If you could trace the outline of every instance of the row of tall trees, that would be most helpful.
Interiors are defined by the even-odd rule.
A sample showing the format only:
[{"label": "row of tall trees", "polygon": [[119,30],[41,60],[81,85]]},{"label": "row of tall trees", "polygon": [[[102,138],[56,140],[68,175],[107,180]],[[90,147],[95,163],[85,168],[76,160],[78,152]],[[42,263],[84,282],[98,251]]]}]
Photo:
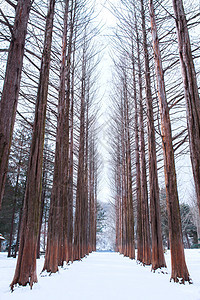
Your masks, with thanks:
[{"label": "row of tall trees", "polygon": [[[6,76],[1,76],[2,88],[0,106],[0,203],[3,198],[7,176],[8,186],[12,186],[14,193],[12,197],[13,205],[9,251],[11,252],[15,219],[19,220],[19,228],[16,240],[16,252],[19,242],[19,250],[16,270],[11,286],[12,291],[16,284],[25,285],[37,282],[36,267],[36,258],[39,254],[41,228],[46,232],[47,215],[44,215],[45,209],[49,207],[47,242],[45,261],[43,271],[54,273],[66,262],[80,259],[96,248],[96,218],[99,163],[96,138],[97,128],[96,122],[98,106],[95,101],[96,93],[95,83],[97,79],[96,70],[99,47],[96,37],[98,31],[92,24],[94,10],[90,2],[83,0],[49,0],[48,7],[46,3],[39,1],[20,0],[17,3],[8,0],[0,10],[2,69]],[[191,281],[185,261],[175,166],[175,155],[181,156],[189,145],[197,199],[200,208],[199,157],[199,98],[198,85],[194,63],[200,49],[190,42],[189,31],[197,22],[198,13],[190,14],[187,21],[182,0],[173,0],[171,6],[167,1],[161,4],[153,0],[127,1],[121,0],[121,7],[114,10],[118,21],[118,27],[112,42],[119,56],[114,61],[116,68],[112,113],[112,166],[115,188],[116,230],[116,250],[133,259],[135,258],[135,226],[137,232],[137,260],[146,266],[152,264],[153,271],[166,266],[163,251],[161,227],[161,218],[158,176],[164,169],[172,269],[171,278],[176,282]],[[26,146],[22,138],[12,143],[14,126],[19,131],[19,119],[23,124],[23,131],[28,131],[30,149],[26,149],[26,159],[23,151]],[[7,172],[10,152],[11,144],[18,149],[18,156],[14,160],[17,167],[13,174]],[[51,190],[51,201],[47,203],[47,185]],[[13,156],[10,160],[9,170],[12,170]],[[19,198],[20,185],[25,187]],[[53,168],[48,163],[55,157]],[[25,160],[25,166],[21,163]]]},{"label": "row of tall trees", "polygon": [[[95,48],[97,30],[92,23],[92,18],[94,10],[91,4],[84,1],[71,0],[61,1],[49,0],[48,7],[45,3],[25,1],[18,1],[16,5],[10,1],[4,6],[13,17],[9,17],[1,10],[2,33],[8,34],[7,29],[10,29],[10,36],[4,43],[10,44],[8,54],[0,105],[1,168],[0,172],[1,184],[1,198],[3,198],[9,156],[14,127],[19,130],[19,122],[16,118],[17,111],[23,125],[20,129],[23,133],[25,127],[28,127],[30,139],[30,149],[26,149],[29,157],[25,173],[25,187],[22,203],[21,225],[18,231],[20,237],[15,238],[17,247],[19,239],[19,249],[16,270],[11,286],[12,291],[16,284],[32,286],[37,281],[36,268],[36,260],[40,252],[40,240],[42,227],[45,232],[48,216],[48,233],[44,233],[44,237],[47,241],[45,260],[43,271],[54,273],[66,262],[80,259],[96,248],[96,210],[99,164],[96,135],[97,127],[96,82],[96,68],[98,64],[98,52]],[[22,162],[24,155],[22,150],[19,155],[18,166],[14,184],[17,193],[18,186],[22,183]],[[14,237],[14,221],[21,216],[16,209],[17,197],[13,198],[14,203],[9,250],[12,245]],[[13,147],[26,148],[19,140],[14,142],[10,151],[15,151]],[[49,204],[47,193],[47,186],[51,188],[51,199]],[[48,163],[55,154],[53,171]],[[32,88],[31,98],[28,96]],[[9,168],[13,161],[9,160]],[[11,12],[14,7],[16,13]],[[45,213],[49,206],[49,213]]]},{"label": "row of tall trees", "polygon": [[115,135],[115,142],[114,147],[116,144],[117,150],[116,157],[113,157],[115,164],[116,171],[115,178],[115,182],[119,183],[119,187],[116,183],[117,190],[116,207],[116,251],[123,253],[133,259],[135,258],[134,234],[133,199],[132,183],[131,160],[131,141],[129,128],[130,126],[130,116],[128,99],[127,80],[125,70],[122,70],[121,78],[123,83],[122,89],[123,90],[119,91],[121,95],[120,102],[117,107],[118,109],[115,113],[115,117],[114,122],[116,122]]},{"label": "row of tall trees", "polygon": [[[114,12],[118,21],[117,28],[112,40],[115,48],[119,55],[118,59],[114,58],[116,67],[115,84],[115,91],[112,95],[113,105],[117,117],[112,120],[113,135],[112,148],[112,158],[116,162],[112,167],[115,185],[116,233],[116,244],[117,250],[132,258],[124,246],[129,242],[128,226],[129,222],[129,216],[127,206],[130,191],[127,174],[131,172],[130,180],[135,197],[131,211],[137,220],[137,260],[145,265],[152,265],[152,271],[166,266],[164,257],[161,226],[161,216],[158,178],[164,168],[166,192],[166,198],[172,266],[171,279],[177,282],[191,281],[185,261],[175,164],[175,155],[184,155],[189,135],[190,152],[197,197],[198,202],[198,187],[199,175],[195,172],[198,159],[198,151],[194,152],[194,144],[192,130],[198,130],[199,99],[198,86],[194,64],[199,48],[191,46],[189,35],[189,26],[184,10],[182,1],[173,1],[173,6],[168,3],[161,4],[155,1],[142,1],[138,2],[132,1],[121,1],[121,5]],[[199,16],[195,10],[189,18],[193,20]],[[132,140],[127,142],[128,133],[131,132]],[[132,161],[130,169],[127,164],[129,157]],[[125,105],[129,115],[127,120]],[[195,145],[199,138],[195,136]],[[187,116],[187,128],[185,122]],[[186,105],[183,103],[185,97]],[[172,77],[173,72],[177,73]]]}]

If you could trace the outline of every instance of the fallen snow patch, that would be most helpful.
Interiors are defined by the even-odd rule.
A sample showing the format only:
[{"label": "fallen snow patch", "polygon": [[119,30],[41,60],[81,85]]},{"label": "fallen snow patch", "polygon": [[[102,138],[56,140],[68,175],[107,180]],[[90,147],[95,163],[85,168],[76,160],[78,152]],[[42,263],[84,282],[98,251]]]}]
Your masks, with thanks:
[{"label": "fallen snow patch", "polygon": [[131,260],[117,253],[107,252],[95,252],[85,259],[78,261],[59,269],[58,273],[47,276],[40,275],[44,261],[44,257],[37,261],[38,279],[38,283],[34,285],[31,291],[29,286],[25,287],[16,287],[13,293],[10,292],[9,284],[11,283],[15,269],[16,259],[12,258],[7,258],[7,253],[0,253],[0,300],[42,300],[46,299],[51,300],[60,300],[64,299],[71,300],[128,300],[138,299],[143,300],[169,300],[200,300],[200,249],[185,250],[187,265],[193,282],[192,286],[188,284],[182,285],[170,282],[170,255],[168,251],[165,256],[168,268],[168,274],[164,274],[157,272],[151,272],[151,266],[144,267],[138,264],[135,260]]}]

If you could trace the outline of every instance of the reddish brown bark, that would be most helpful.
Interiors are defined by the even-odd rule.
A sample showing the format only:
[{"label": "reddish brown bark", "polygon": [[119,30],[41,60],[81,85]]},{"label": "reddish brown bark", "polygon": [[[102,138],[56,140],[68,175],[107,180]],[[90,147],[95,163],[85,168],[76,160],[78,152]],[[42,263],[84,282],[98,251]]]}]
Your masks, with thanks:
[{"label": "reddish brown bark", "polygon": [[171,253],[171,280],[178,282],[183,283],[187,281],[191,282],[185,260],[184,249],[182,235],[180,212],[178,197],[175,166],[173,147],[172,142],[171,127],[168,104],[167,103],[165,90],[164,77],[160,50],[154,11],[153,1],[149,0],[150,11],[151,25],[153,43],[155,64],[156,68],[157,85],[158,91],[159,102],[159,106],[161,121],[161,127],[163,148],[164,164],[165,179],[166,189],[166,196],[168,216],[169,228],[169,234]]},{"label": "reddish brown bark", "polygon": [[[76,10],[76,6],[77,4],[75,0],[75,2],[74,13],[71,12],[71,17],[70,36],[69,40],[68,59],[68,66],[71,66],[71,53],[73,52],[72,62],[72,66],[71,85],[69,81],[68,86],[71,90],[71,100],[70,121],[70,139],[69,160],[69,169],[68,190],[68,259],[69,261],[73,261],[73,180],[74,168],[73,159],[74,143],[73,139],[74,129],[74,83],[75,53],[75,46],[76,36],[75,36],[73,44],[73,51],[72,48],[72,39],[74,31],[74,26]],[[69,69],[69,76],[70,74],[70,67]]]},{"label": "reddish brown bark", "polygon": [[128,216],[129,214],[128,221],[128,254],[129,258],[134,259],[135,259],[135,248],[134,229],[134,217],[133,206],[132,187],[132,179],[131,164],[131,160],[130,141],[130,135],[128,130],[127,145],[127,178],[128,202]]},{"label": "reddish brown bark", "polygon": [[22,228],[20,236],[20,244],[17,264],[14,277],[11,286],[12,291],[15,284],[24,285],[29,283],[32,288],[33,283],[37,281],[36,268],[37,246],[39,227],[39,223],[41,190],[42,170],[44,135],[45,129],[46,111],[50,63],[51,47],[52,37],[55,0],[50,0],[46,23],[44,47],[41,65],[39,85],[38,89],[33,130],[30,154],[27,180],[22,221]]},{"label": "reddish brown bark", "polygon": [[9,156],[15,120],[16,113],[19,94],[21,76],[23,60],[24,53],[25,39],[27,31],[27,27],[32,1],[30,0],[19,0],[17,3],[15,19],[8,55],[6,70],[3,89],[1,97],[0,106],[0,209],[1,207],[1,202],[3,197],[5,185],[7,170]]},{"label": "reddish brown bark", "polygon": [[84,250],[85,250],[85,212],[86,207],[85,205],[86,201],[85,188],[85,178],[84,174],[85,154],[85,91],[86,93],[85,86],[86,82],[85,81],[85,75],[86,70],[85,59],[85,52],[86,50],[84,46],[83,53],[82,71],[81,88],[81,97],[80,120],[80,126],[79,147],[78,168],[77,181],[76,204],[75,218],[74,233],[74,260],[80,259],[86,254]]},{"label": "reddish brown bark", "polygon": [[145,13],[143,0],[141,0],[141,10],[142,24],[143,42],[143,46],[145,62],[145,80],[146,90],[145,88],[146,96],[147,113],[148,135],[148,146],[149,168],[149,179],[150,201],[150,209],[151,223],[152,245],[152,270],[156,270],[157,268],[166,267],[166,266],[162,241],[161,224],[161,219],[159,191],[157,168],[156,148],[155,135],[154,119],[153,108],[153,102],[151,89],[151,85],[149,61],[149,56],[148,51],[146,30],[145,17]]},{"label": "reddish brown bark", "polygon": [[139,243],[143,242],[142,243],[142,246],[141,261],[143,264],[148,265],[151,263],[151,256],[150,233],[149,213],[148,204],[148,198],[147,185],[146,166],[145,149],[144,132],[143,113],[143,109],[142,86],[142,76],[141,72],[140,53],[138,30],[136,30],[137,38],[138,65],[139,89],[139,130],[140,152],[140,166],[141,168],[140,173],[141,195],[141,204],[140,208],[137,209],[141,209],[141,223],[140,234],[141,234]]},{"label": "reddish brown bark", "polygon": [[95,166],[94,159],[95,161],[94,152],[95,154],[94,147],[94,138],[92,135],[90,143],[89,160],[89,223],[88,242],[89,252],[95,251],[96,247],[96,218],[95,213],[96,215],[95,202]]},{"label": "reddish brown bark", "polygon": [[122,252],[126,257],[127,255],[127,226],[128,222],[127,217],[127,196],[126,192],[127,192],[126,188],[127,186],[126,169],[126,165],[125,150],[126,152],[125,145],[125,133],[124,114],[123,99],[121,99],[121,130],[120,135],[121,141],[121,145],[122,165],[122,210]]},{"label": "reddish brown bark", "polygon": [[[98,175],[97,170],[98,172],[97,163],[96,164],[94,159],[93,161],[94,175],[94,224],[93,229],[94,227],[93,232],[93,251],[96,251],[96,240],[97,224],[97,199],[98,187],[97,189],[98,185]],[[95,148],[94,151],[94,156],[93,156],[95,159]]]},{"label": "reddish brown bark", "polygon": [[132,181],[131,160],[131,154],[130,137],[130,133],[129,128],[130,130],[129,109],[128,97],[127,90],[127,86],[126,77],[125,75],[124,90],[124,111],[126,138],[126,176],[127,188],[126,186],[127,192],[127,256],[132,259],[135,259],[135,251],[134,230],[134,220],[133,207],[132,186]]},{"label": "reddish brown bark", "polygon": [[122,254],[122,193],[121,184],[120,182],[120,187],[119,202],[119,217],[120,215],[119,222],[119,253]]},{"label": "reddish brown bark", "polygon": [[119,207],[119,203],[120,199],[118,193],[118,183],[116,179],[115,184],[116,188],[117,186],[117,193],[115,197],[115,252],[119,252],[120,244],[119,246],[120,240],[119,242],[120,232],[120,221],[119,223],[120,216],[119,211],[120,213]]},{"label": "reddish brown bark", "polygon": [[[58,117],[57,122],[56,145],[54,169],[53,184],[51,197],[50,210],[48,225],[48,229],[47,246],[43,270],[53,273],[58,271],[58,267],[63,265],[64,261],[68,259],[67,247],[66,243],[67,237],[67,225],[66,220],[68,204],[67,199],[68,165],[69,137],[69,102],[66,101],[65,94],[66,83],[67,61],[67,43],[68,21],[69,0],[65,4],[64,23],[61,58],[60,80],[60,84],[58,104]],[[62,229],[64,225],[65,230]]]},{"label": "reddish brown bark", "polygon": [[190,153],[191,160],[194,180],[198,206],[200,212],[200,150],[199,152],[200,146],[200,101],[198,89],[197,80],[193,59],[187,23],[182,0],[172,0],[173,4],[175,16],[176,28],[178,40],[179,54],[183,81],[187,112],[187,121],[189,137]]},{"label": "reddish brown bark", "polygon": [[87,100],[86,107],[86,124],[85,143],[85,158],[84,177],[85,175],[84,184],[85,184],[84,189],[85,196],[84,215],[84,252],[85,254],[89,254],[88,247],[88,197],[89,199],[88,195],[89,191],[87,190],[89,189],[88,184],[88,177],[89,173],[88,169],[89,148],[89,98],[89,92],[86,96]]},{"label": "reddish brown bark", "polygon": [[[62,119],[63,124],[61,136],[63,145],[62,146],[62,157],[61,168],[63,168],[60,175],[62,178],[62,185],[63,189],[62,194],[63,200],[63,232],[60,234],[63,234],[62,256],[61,265],[63,265],[64,261],[68,262],[73,257],[69,258],[71,250],[72,244],[72,239],[73,231],[71,232],[73,228],[73,224],[72,203],[73,199],[69,200],[69,114],[70,104],[71,82],[71,75],[70,73],[71,69],[71,65],[72,49],[73,41],[74,25],[76,13],[76,1],[71,1],[70,12],[69,38],[67,42],[67,37],[65,37],[67,45],[66,70],[66,86],[63,85],[63,99],[65,96],[65,111],[63,115],[63,121]],[[65,88],[66,92],[64,95],[64,89]]]},{"label": "reddish brown bark", "polygon": [[118,135],[117,144],[117,157],[116,162],[115,177],[116,195],[115,202],[115,206],[116,216],[115,214],[116,222],[116,239],[115,237],[116,242],[115,247],[116,252],[118,252],[122,253],[122,249],[121,248],[122,242],[121,238],[122,234],[122,224],[121,220],[122,216],[121,205],[121,175],[120,156],[120,142],[119,137]]},{"label": "reddish brown bark", "polygon": [[125,69],[122,69],[123,74],[122,77],[122,89],[120,105],[119,106],[120,120],[116,120],[116,124],[119,129],[117,133],[116,156],[115,176],[116,176],[115,184],[117,192],[116,199],[116,250],[128,257],[134,260],[135,256],[134,226],[133,206],[132,191],[131,149],[130,144],[130,134],[129,130],[130,128],[128,94],[126,71]]},{"label": "reddish brown bark", "polygon": [[139,118],[140,130],[140,151],[141,179],[141,197],[142,203],[141,207],[142,215],[142,227],[143,247],[143,257],[142,262],[145,266],[151,264],[151,255],[150,234],[150,228],[149,217],[148,200],[147,183],[146,166],[145,149],[143,121],[143,108],[142,99],[140,99],[140,114]]},{"label": "reddish brown bark", "polygon": [[[134,55],[132,54],[133,55],[132,60],[133,76],[133,80],[134,100],[134,106],[135,114],[134,118],[135,136],[135,145],[136,175],[136,187],[137,207],[137,260],[141,262],[142,262],[143,245],[142,240],[142,221],[141,200],[141,190],[140,173],[140,169],[139,148],[139,138],[138,117],[138,111],[137,94],[136,83],[135,68]],[[137,24],[136,26],[136,34],[137,32]]]}]

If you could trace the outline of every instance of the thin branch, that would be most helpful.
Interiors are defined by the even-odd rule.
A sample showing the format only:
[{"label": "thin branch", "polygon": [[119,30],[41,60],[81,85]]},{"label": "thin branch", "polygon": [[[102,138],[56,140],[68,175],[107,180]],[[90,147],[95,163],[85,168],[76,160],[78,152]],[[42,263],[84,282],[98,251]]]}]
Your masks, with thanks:
[{"label": "thin branch", "polygon": [[31,127],[32,128],[33,128],[33,124],[28,121],[18,110],[17,113],[22,119],[26,121],[26,123],[30,125]]},{"label": "thin branch", "polygon": [[12,1],[8,0],[4,0],[16,10],[17,5],[15,5]]},{"label": "thin branch", "polygon": [[13,27],[9,22],[7,18],[4,14],[2,10],[1,9],[0,7],[0,12],[6,22],[7,25],[10,31],[12,36],[13,36]]}]

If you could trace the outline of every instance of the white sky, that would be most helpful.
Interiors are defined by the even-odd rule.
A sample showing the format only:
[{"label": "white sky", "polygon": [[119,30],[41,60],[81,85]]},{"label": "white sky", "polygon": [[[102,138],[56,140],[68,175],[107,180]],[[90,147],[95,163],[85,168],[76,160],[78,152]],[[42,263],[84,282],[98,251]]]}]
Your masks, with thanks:
[{"label": "white sky", "polygon": [[[110,27],[114,26],[115,22],[115,18],[109,10],[109,4],[107,0],[99,0],[94,4],[97,5],[96,9],[100,12],[98,16],[98,21],[105,26],[103,28],[101,38],[104,45],[103,55],[102,60],[100,64],[100,70],[101,70],[99,79],[100,83],[100,97],[102,97],[101,102],[101,115],[98,121],[101,126],[101,131],[99,135],[99,150],[102,156],[101,182],[100,183],[98,197],[100,201],[106,202],[111,199],[111,195],[109,177],[109,152],[109,145],[108,141],[109,137],[108,135],[109,129],[108,119],[109,120],[108,114],[109,102],[109,96],[111,84],[112,70],[112,61],[109,55],[109,40],[108,35],[112,33]],[[118,1],[112,0],[109,2],[115,3]]]}]

